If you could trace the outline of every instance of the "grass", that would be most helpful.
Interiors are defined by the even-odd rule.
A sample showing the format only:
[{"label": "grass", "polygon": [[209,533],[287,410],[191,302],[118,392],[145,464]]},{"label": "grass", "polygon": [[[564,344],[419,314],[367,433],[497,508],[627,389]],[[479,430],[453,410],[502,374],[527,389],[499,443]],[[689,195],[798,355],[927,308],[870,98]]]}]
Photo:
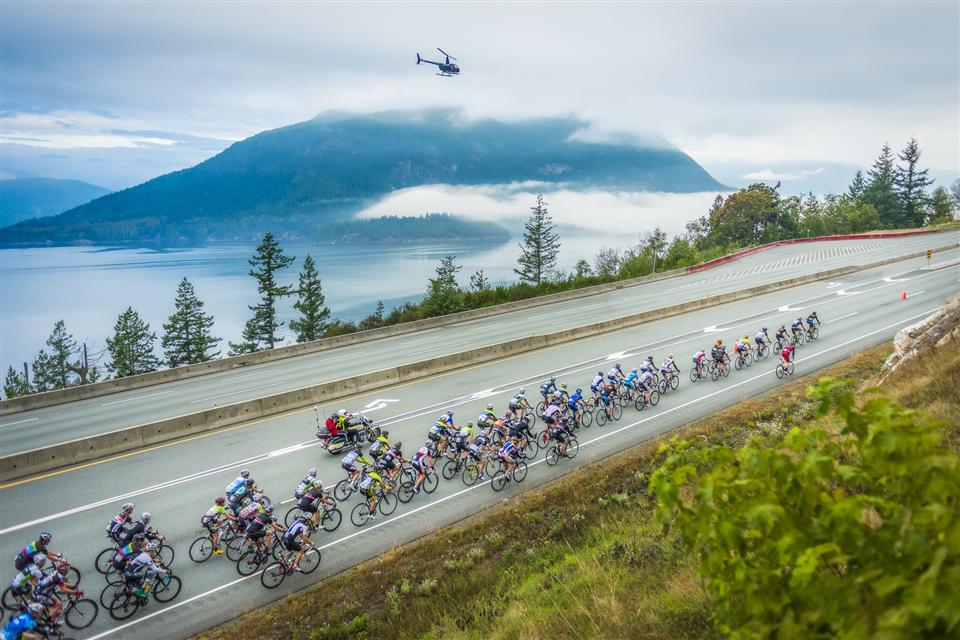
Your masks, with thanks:
[{"label": "grass", "polygon": [[[696,569],[696,560],[685,552],[674,533],[665,531],[650,518],[654,505],[647,493],[647,479],[659,463],[658,441],[651,441],[469,519],[460,525],[444,529],[198,636],[207,640],[247,637],[306,640],[385,637],[456,640],[492,639],[623,638],[674,639],[719,637],[710,620],[710,602]],[[807,427],[816,420],[814,407],[804,393],[812,378],[796,380],[766,395],[739,404],[685,427],[680,434],[687,440],[738,447],[757,432],[776,440],[794,426]],[[925,409],[948,424],[948,448],[960,453],[960,353],[955,342],[927,357],[910,361],[887,380],[884,393],[904,405]],[[872,385],[890,348],[886,345],[862,352],[821,373]]]}]

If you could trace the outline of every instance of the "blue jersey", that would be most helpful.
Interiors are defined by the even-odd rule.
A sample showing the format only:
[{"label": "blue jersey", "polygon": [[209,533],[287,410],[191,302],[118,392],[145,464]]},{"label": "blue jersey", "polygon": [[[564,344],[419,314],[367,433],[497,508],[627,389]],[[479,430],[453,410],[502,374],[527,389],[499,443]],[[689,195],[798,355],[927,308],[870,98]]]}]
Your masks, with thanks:
[{"label": "blue jersey", "polygon": [[30,614],[27,612],[11,619],[3,628],[3,636],[4,640],[18,640],[24,631],[30,631],[37,628],[37,623]]},{"label": "blue jersey", "polygon": [[637,373],[631,371],[624,380],[624,382],[628,387],[632,387],[634,382],[638,377]]},{"label": "blue jersey", "polygon": [[574,410],[576,410],[578,406],[578,402],[582,399],[582,395],[579,393],[573,393],[567,401],[568,407]]},{"label": "blue jersey", "polygon": [[447,428],[452,427],[454,422],[452,416],[446,414],[442,414],[436,421],[435,426]]},{"label": "blue jersey", "polygon": [[518,448],[513,443],[513,442],[508,440],[508,441],[504,443],[500,449],[500,453],[506,455],[512,455],[518,452]]},{"label": "blue jersey", "polygon": [[225,492],[227,495],[231,495],[236,492],[239,488],[245,484],[245,479],[241,476],[232,481],[226,488]]}]

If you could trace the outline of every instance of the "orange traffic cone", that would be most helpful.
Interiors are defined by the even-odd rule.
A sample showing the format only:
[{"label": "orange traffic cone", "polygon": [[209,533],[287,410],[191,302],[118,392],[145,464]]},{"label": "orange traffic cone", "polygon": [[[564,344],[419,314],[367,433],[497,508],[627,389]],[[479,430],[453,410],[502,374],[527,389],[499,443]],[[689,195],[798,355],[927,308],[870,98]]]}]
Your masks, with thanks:
[{"label": "orange traffic cone", "polygon": [[905,300],[907,299],[907,295],[906,291],[903,291],[902,294],[901,300]]}]

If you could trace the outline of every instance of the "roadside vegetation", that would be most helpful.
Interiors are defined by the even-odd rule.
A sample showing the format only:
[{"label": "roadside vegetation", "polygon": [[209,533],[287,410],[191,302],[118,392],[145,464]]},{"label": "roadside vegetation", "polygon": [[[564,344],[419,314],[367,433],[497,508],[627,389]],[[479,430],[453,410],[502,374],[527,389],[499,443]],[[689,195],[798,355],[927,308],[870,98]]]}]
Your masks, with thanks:
[{"label": "roadside vegetation", "polygon": [[[288,322],[297,343],[558,293],[690,266],[748,247],[779,240],[880,230],[956,226],[952,216],[960,207],[960,180],[931,190],[933,182],[920,166],[920,148],[913,138],[898,155],[886,143],[867,174],[858,171],[844,194],[781,196],[779,186],[756,183],[726,196],[718,195],[707,214],[687,224],[686,231],[671,239],[657,226],[639,244],[624,251],[601,247],[592,264],[581,259],[569,273],[555,268],[563,245],[543,198],[539,196],[524,227],[514,283],[492,284],[482,270],[471,274],[464,284],[455,256],[444,256],[426,287],[424,299],[386,310],[382,301],[371,301],[372,313],[358,322],[332,318],[323,296],[321,278],[310,255],[304,260],[298,286],[280,283],[295,257],[287,255],[271,233],[266,233],[250,260],[250,275],[257,281],[260,300],[249,308],[254,316],[245,324],[240,341],[228,343],[230,356],[284,346],[282,329],[287,322],[277,317],[277,303],[295,295],[298,317]],[[177,293],[176,310],[161,336],[164,358],[154,357],[156,335],[131,307],[120,315],[106,350],[94,354],[73,339],[60,319],[47,343],[50,351],[40,350],[31,366],[8,366],[3,389],[7,398],[158,370],[162,366],[190,365],[219,357],[221,339],[210,334],[213,322],[186,278]]]},{"label": "roadside vegetation", "polygon": [[960,352],[955,340],[902,366],[885,380],[882,388],[873,388],[890,345],[870,349],[825,370],[823,379],[802,378],[689,425],[668,439],[654,440],[527,493],[455,526],[432,534],[198,636],[205,640],[225,640],[241,636],[304,640],[381,637],[454,639],[594,637],[659,639],[741,637],[944,638],[960,634],[960,418]]}]

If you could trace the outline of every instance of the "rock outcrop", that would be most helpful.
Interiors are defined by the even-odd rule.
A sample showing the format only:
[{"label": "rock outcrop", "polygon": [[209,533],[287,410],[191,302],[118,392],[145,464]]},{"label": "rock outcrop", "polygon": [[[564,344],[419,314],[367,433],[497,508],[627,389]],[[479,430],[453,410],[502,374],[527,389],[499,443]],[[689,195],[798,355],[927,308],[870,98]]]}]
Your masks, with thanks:
[{"label": "rock outcrop", "polygon": [[903,329],[896,334],[894,341],[895,351],[886,360],[880,378],[881,382],[902,364],[922,354],[933,347],[942,345],[951,340],[960,340],[960,296],[956,296],[930,316]]}]

